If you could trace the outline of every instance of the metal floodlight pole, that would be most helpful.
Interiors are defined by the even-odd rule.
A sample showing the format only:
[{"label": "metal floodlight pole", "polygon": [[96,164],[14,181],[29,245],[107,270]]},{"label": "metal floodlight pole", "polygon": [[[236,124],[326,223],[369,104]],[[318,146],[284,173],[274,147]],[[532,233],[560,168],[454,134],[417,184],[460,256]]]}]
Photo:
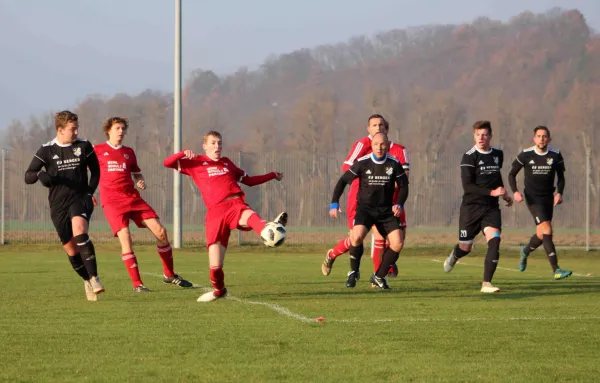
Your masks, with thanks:
[{"label": "metal floodlight pole", "polygon": [[[181,151],[182,134],[181,129],[182,112],[181,107],[182,85],[182,65],[181,60],[182,52],[182,29],[181,25],[182,13],[182,0],[175,0],[175,41],[174,64],[174,138],[173,149],[174,153]],[[173,242],[174,248],[182,248],[182,202],[181,174],[177,170],[174,174],[173,187]]]}]

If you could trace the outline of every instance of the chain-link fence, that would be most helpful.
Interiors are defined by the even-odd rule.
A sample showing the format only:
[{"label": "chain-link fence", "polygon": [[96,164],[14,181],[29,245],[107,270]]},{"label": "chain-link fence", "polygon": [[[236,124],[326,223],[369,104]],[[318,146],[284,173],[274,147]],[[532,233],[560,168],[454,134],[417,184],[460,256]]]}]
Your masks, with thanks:
[{"label": "chain-link fence", "polygon": [[[226,155],[250,175],[279,171],[285,174],[283,182],[274,181],[251,188],[243,186],[249,204],[267,220],[273,219],[279,212],[285,210],[290,214],[287,244],[333,244],[347,234],[345,211],[337,220],[329,218],[328,212],[332,191],[341,174],[340,167],[346,153],[325,155],[320,153],[245,153],[233,152]],[[458,215],[462,191],[460,176],[460,155],[437,158],[420,153],[411,153],[410,194],[406,206],[408,228],[406,246],[452,244],[458,240]],[[47,198],[48,190],[39,184],[29,185],[24,184],[24,173],[31,159],[31,153],[2,150],[1,170],[1,238],[2,243],[55,243],[58,239],[51,222]],[[587,159],[579,163],[570,163],[567,156],[567,186],[564,197],[564,204],[556,208],[553,222],[555,229],[555,241],[558,246],[593,248],[600,245],[600,233],[598,229],[598,203]],[[173,192],[172,179],[174,171],[163,167],[161,157],[155,154],[140,152],[137,157],[148,185],[141,195],[156,211],[170,232],[173,213]],[[183,245],[204,243],[204,218],[206,210],[200,194],[189,177],[183,176],[182,189]],[[521,203],[509,208],[503,206],[503,245],[516,245],[526,243],[534,231],[534,222],[525,205]],[[92,218],[90,233],[95,242],[115,241],[105,219],[102,207],[98,205]],[[230,244],[258,243],[258,237],[253,232],[234,232]],[[154,242],[151,234],[145,230],[137,229],[132,223],[132,233],[136,242]],[[507,175],[511,160],[508,155],[503,171],[505,183],[508,188]],[[522,189],[522,171],[517,180]]]}]

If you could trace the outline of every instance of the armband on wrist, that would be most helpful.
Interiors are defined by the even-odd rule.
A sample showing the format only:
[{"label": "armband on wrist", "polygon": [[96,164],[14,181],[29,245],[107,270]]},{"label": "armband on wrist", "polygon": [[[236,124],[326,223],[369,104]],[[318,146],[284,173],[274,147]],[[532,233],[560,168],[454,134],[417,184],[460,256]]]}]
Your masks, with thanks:
[{"label": "armband on wrist", "polygon": [[339,209],[339,203],[335,202],[334,202],[330,204],[330,210],[335,209]]}]

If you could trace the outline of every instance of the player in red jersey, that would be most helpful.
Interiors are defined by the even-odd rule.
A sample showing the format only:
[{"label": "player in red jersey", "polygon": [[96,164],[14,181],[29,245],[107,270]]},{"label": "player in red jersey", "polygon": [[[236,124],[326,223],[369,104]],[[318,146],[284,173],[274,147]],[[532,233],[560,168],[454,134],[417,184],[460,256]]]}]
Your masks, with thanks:
[{"label": "player in red jersey", "polygon": [[[223,269],[225,253],[227,248],[231,230],[236,229],[246,231],[254,230],[259,236],[267,223],[245,203],[245,193],[241,190],[238,181],[248,186],[255,186],[275,179],[279,181],[283,178],[283,173],[275,172],[257,176],[249,176],[226,157],[221,157],[222,147],[222,137],[220,133],[215,131],[210,131],[203,136],[203,149],[206,155],[197,155],[189,149],[173,154],[164,160],[164,166],[175,169],[184,174],[191,177],[201,193],[207,209],[205,220],[207,245],[209,258],[210,272],[210,278],[214,291],[203,294],[198,298],[198,302],[209,302],[227,296],[227,290],[225,286]],[[286,226],[288,217],[287,213],[283,212],[273,222]]]},{"label": "player in red jersey", "polygon": [[[113,232],[114,236],[119,238],[121,246],[122,259],[130,276],[135,292],[150,292],[148,288],[144,286],[140,276],[137,259],[132,247],[132,240],[129,228],[129,221],[133,220],[139,228],[148,228],[157,239],[157,250],[162,262],[164,275],[163,282],[186,288],[194,285],[183,279],[174,271],[172,251],[165,228],[160,222],[157,214],[141,197],[135,186],[142,190],[146,189],[146,183],[137,162],[136,155],[132,148],[121,145],[128,128],[128,120],[120,117],[111,117],[103,124],[103,130],[108,138],[107,142],[96,145],[94,149],[99,160],[101,174],[100,181],[100,197],[105,216]],[[132,175],[136,182],[134,187]]]},{"label": "player in red jersey", "polygon": [[[371,254],[375,271],[378,270],[382,260],[382,255],[389,244],[377,231],[376,227],[372,227],[373,238]],[[397,159],[402,166],[408,178],[409,173],[409,163],[408,154],[406,148],[402,145],[390,142],[388,153]],[[407,228],[405,209],[403,208],[399,217],[400,225],[400,251],[403,247]],[[387,276],[394,278],[398,273],[397,265],[394,263],[390,268]],[[399,189],[397,186],[394,195],[394,200],[397,200]],[[386,127],[389,131],[389,126],[386,120]]]}]

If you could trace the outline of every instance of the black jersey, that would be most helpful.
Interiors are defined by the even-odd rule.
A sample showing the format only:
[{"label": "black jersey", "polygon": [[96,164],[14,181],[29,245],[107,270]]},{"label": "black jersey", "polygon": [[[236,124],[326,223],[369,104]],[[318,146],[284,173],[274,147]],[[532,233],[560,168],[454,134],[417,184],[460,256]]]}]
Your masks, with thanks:
[{"label": "black jersey", "polygon": [[[555,179],[557,174],[561,177],[565,170],[564,160],[560,151],[556,149],[548,148],[545,153],[537,153],[535,146],[526,149],[519,153],[512,165],[511,176],[515,175],[524,167],[524,185],[526,194],[532,196],[548,196],[553,195],[555,188]],[[511,186],[516,192],[516,180],[514,186],[511,181]],[[562,189],[558,192],[562,193]]]},{"label": "black jersey", "polygon": [[358,206],[370,208],[390,208],[398,201],[393,201],[393,197],[395,192],[396,183],[401,186],[402,192],[402,185],[408,185],[408,180],[404,170],[398,159],[388,154],[381,160],[377,160],[371,153],[358,159],[342,177],[335,190],[332,202],[337,203],[343,192],[343,182],[350,185],[354,179],[359,178],[358,202]]},{"label": "black jersey", "polygon": [[464,192],[462,200],[464,204],[476,204],[492,206],[498,206],[498,197],[494,197],[490,196],[490,192],[499,187],[504,186],[502,181],[501,170],[503,163],[503,152],[501,149],[493,148],[486,152],[481,151],[476,147],[474,147],[463,155],[461,163],[461,176]]},{"label": "black jersey", "polygon": [[[25,179],[26,183],[36,183],[39,173],[43,167],[52,180],[49,189],[49,199],[50,207],[59,209],[70,206],[76,198],[86,194],[93,194],[98,186],[100,171],[97,158],[91,143],[83,139],[77,139],[74,143],[60,144],[54,139],[39,148],[26,172]],[[88,183],[88,166],[91,174],[91,178]]]}]

